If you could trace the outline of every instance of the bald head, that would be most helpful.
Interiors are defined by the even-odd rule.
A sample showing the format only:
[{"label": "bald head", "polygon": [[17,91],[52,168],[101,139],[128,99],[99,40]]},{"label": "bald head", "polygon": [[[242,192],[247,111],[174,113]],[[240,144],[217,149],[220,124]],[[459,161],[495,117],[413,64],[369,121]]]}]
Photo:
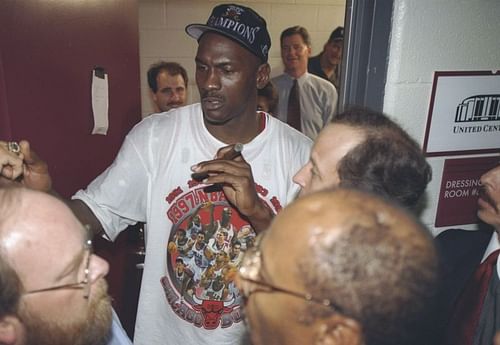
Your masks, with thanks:
[{"label": "bald head", "polygon": [[15,257],[19,251],[30,250],[54,252],[58,252],[60,248],[68,245],[68,240],[75,242],[79,248],[87,235],[84,228],[68,207],[61,201],[47,194],[24,188],[10,188],[0,190],[0,200],[3,205],[0,209],[0,236],[1,240],[0,246],[6,255]]},{"label": "bald head", "polygon": [[[367,344],[409,344],[418,343],[425,318],[436,288],[437,270],[437,258],[432,238],[426,229],[411,216],[397,206],[369,194],[347,189],[338,189],[311,194],[297,200],[282,211],[276,218],[262,240],[262,272],[265,264],[266,276],[274,278],[272,283],[314,296],[316,300],[330,300],[337,308],[326,308],[321,305],[288,300],[281,306],[272,305],[272,308],[290,308],[285,312],[291,315],[301,315],[297,323],[302,333],[293,335],[293,339],[315,338],[314,328],[319,323],[338,322],[342,319],[347,326],[350,322],[359,327],[348,327],[351,336],[358,335],[350,344],[357,344],[363,341]],[[279,341],[275,343],[295,344],[299,342]],[[253,298],[266,298],[257,294]]]},{"label": "bald head", "polygon": [[[44,272],[50,266],[57,266],[57,262],[62,260],[65,252],[60,248],[68,247],[81,248],[86,235],[82,226],[66,205],[59,200],[45,193],[23,188],[0,188],[0,256],[5,265],[10,267],[18,275],[15,279],[23,283],[18,286],[24,289],[45,284],[43,275],[35,275],[34,272]],[[45,260],[40,260],[41,256]]]},{"label": "bald head", "polygon": [[415,208],[425,191],[427,185],[431,179],[431,169],[424,156],[419,146],[401,127],[384,114],[361,108],[356,108],[344,112],[336,116],[329,125],[322,130],[315,142],[310,155],[310,160],[294,177],[294,182],[301,186],[301,195],[305,195],[311,192],[339,186],[359,189],[389,198],[410,209]]},{"label": "bald head", "polygon": [[110,326],[111,318],[111,306],[104,277],[110,269],[106,261],[91,253],[88,243],[88,235],[83,226],[63,202],[47,194],[27,189],[17,188],[0,188],[0,292],[0,343],[14,339],[16,344],[30,345],[35,344],[40,345],[66,343],[84,345],[97,344],[104,340]]}]

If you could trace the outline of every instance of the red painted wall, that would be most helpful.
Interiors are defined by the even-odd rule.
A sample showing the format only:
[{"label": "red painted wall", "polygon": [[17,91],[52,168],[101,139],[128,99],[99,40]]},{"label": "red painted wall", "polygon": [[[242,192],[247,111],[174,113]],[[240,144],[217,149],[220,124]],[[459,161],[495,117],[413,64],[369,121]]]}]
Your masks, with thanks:
[{"label": "red painted wall", "polygon": [[[138,38],[138,12],[136,0],[73,1],[1,0],[0,6],[0,136],[4,139],[29,139],[37,152],[48,162],[56,190],[66,197],[85,186],[111,163],[125,136],[132,126],[140,120],[140,92]],[[93,120],[91,104],[91,71],[95,65],[103,66],[108,73],[109,85],[109,130],[107,136],[91,135]]]},{"label": "red painted wall", "polygon": [[[86,1],[64,0],[0,0],[0,140],[28,139],[37,153],[48,162],[55,188],[62,196],[67,197],[86,185],[111,164],[127,133],[140,119],[140,94],[138,26],[138,6],[136,0],[90,0]],[[137,260],[131,231],[124,232],[112,246],[96,238],[96,251],[110,262],[111,267],[108,279],[115,306],[127,331],[132,335],[141,272],[134,267]],[[103,66],[108,74],[109,86],[109,128],[107,136],[90,135],[93,125],[93,117],[91,105],[91,73],[95,65]]]}]

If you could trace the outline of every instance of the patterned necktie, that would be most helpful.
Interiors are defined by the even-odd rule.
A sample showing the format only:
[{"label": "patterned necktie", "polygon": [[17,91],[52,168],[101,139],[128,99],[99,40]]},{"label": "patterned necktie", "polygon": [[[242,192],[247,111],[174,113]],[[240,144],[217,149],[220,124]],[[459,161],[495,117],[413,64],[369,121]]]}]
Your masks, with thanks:
[{"label": "patterned necktie", "polygon": [[300,98],[299,87],[296,79],[294,79],[292,89],[291,87],[288,100],[287,119],[287,123],[299,131],[301,131],[301,127],[300,104]]},{"label": "patterned necktie", "polygon": [[500,249],[491,253],[484,262],[480,264],[465,287],[455,305],[453,313],[447,328],[446,344],[459,345],[472,345],[474,337],[479,321],[483,305],[495,267]]}]

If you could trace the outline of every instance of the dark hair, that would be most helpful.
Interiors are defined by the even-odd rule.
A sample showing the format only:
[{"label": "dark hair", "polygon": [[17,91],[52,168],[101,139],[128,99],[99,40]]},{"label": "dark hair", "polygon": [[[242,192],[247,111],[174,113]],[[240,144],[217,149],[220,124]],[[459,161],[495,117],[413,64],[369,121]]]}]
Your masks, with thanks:
[{"label": "dark hair", "polygon": [[361,129],[367,138],[351,150],[342,158],[337,167],[341,186],[357,188],[390,198],[409,208],[415,207],[423,194],[432,176],[432,171],[430,166],[427,162],[419,145],[398,125],[382,113],[360,108],[355,108],[338,115],[331,123],[342,124]]},{"label": "dark hair", "polygon": [[[438,287],[439,269],[437,252],[432,237],[427,229],[414,217],[390,202],[366,194],[353,191],[339,189],[334,191],[337,195],[335,200],[329,200],[327,207],[335,207],[334,203],[341,203],[356,211],[331,225],[331,229],[343,228],[338,237],[333,241],[309,241],[310,245],[308,252],[313,254],[299,261],[299,277],[309,289],[311,294],[330,300],[341,308],[340,313],[360,322],[366,345],[406,345],[427,344],[429,327]],[[335,312],[331,308],[312,306],[308,309],[312,318],[325,317]]]},{"label": "dark hair", "polygon": [[281,33],[280,38],[280,45],[284,44],[283,43],[284,38],[297,34],[301,36],[305,44],[309,47],[311,46],[311,40],[308,32],[307,29],[301,26],[294,26],[286,29]]},{"label": "dark hair", "polygon": [[157,77],[160,72],[165,71],[172,76],[181,75],[184,81],[184,85],[187,89],[188,78],[186,70],[178,63],[174,62],[169,62],[161,61],[152,65],[151,65],[147,73],[148,84],[153,93],[158,92]]},{"label": "dark hair", "polygon": [[262,88],[257,90],[258,97],[259,96],[265,97],[268,101],[269,107],[269,113],[274,114],[276,111],[278,103],[278,92],[274,84],[270,81]]},{"label": "dark hair", "polygon": [[[16,315],[17,313],[21,296],[22,284],[19,277],[11,265],[2,246],[0,244],[0,317],[8,315]],[[5,230],[4,223],[11,218],[14,213],[15,207],[20,204],[19,195],[20,188],[14,188],[8,187],[6,188],[0,188],[0,243],[3,242],[3,238]]]}]

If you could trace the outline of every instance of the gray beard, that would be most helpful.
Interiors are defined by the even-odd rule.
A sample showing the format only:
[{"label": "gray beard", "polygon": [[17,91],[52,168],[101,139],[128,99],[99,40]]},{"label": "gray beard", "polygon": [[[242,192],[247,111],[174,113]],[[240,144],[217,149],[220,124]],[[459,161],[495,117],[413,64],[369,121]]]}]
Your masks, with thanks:
[{"label": "gray beard", "polygon": [[63,325],[56,323],[50,323],[42,317],[33,314],[26,310],[21,310],[19,315],[26,329],[26,345],[103,345],[107,343],[110,329],[112,316],[110,299],[106,292],[106,288],[102,288],[91,301],[86,315],[74,315],[74,321],[66,323]]}]

